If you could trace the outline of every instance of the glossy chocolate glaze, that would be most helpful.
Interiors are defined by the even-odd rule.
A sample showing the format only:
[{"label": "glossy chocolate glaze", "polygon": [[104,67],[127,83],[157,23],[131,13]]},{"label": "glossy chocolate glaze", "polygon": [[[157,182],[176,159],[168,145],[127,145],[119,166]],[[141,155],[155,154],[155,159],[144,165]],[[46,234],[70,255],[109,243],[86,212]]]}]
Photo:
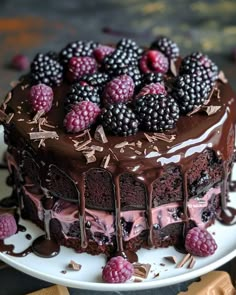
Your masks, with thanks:
[{"label": "glossy chocolate glaze", "polygon": [[[27,123],[34,118],[27,101],[29,93],[29,88],[21,87],[28,84],[28,80],[21,82],[12,92],[12,98],[8,104],[6,112],[15,114],[11,122],[15,135],[24,138],[27,144],[32,148],[38,159],[42,160],[44,174],[40,178],[45,178],[45,172],[50,164],[56,165],[70,177],[75,183],[79,192],[78,200],[81,237],[81,247],[86,248],[88,243],[86,233],[84,216],[85,208],[85,174],[89,169],[100,167],[103,158],[110,153],[111,159],[106,169],[111,173],[115,189],[115,203],[117,251],[123,252],[122,230],[120,220],[120,213],[121,209],[120,202],[120,189],[119,178],[122,173],[132,173],[140,181],[144,183],[147,193],[147,200],[146,209],[149,228],[148,245],[153,246],[153,221],[150,213],[152,204],[152,183],[160,176],[163,166],[173,163],[181,167],[183,183],[184,216],[183,214],[184,228],[188,229],[188,214],[187,210],[188,192],[186,174],[198,154],[208,148],[213,149],[218,157],[223,162],[224,176],[222,183],[223,192],[221,200],[223,212],[227,212],[226,195],[226,186],[228,173],[230,172],[228,167],[233,155],[228,146],[230,142],[229,134],[234,137],[234,128],[236,116],[236,106],[235,95],[229,85],[218,82],[217,86],[220,92],[220,96],[213,93],[209,105],[221,105],[220,110],[210,117],[200,112],[190,116],[182,116],[177,123],[176,129],[169,132],[177,136],[171,143],[160,140],[154,143],[148,142],[143,132],[127,138],[116,136],[108,136],[108,143],[101,143],[92,138],[91,144],[103,146],[103,151],[96,154],[96,162],[86,164],[86,160],[82,153],[75,150],[72,140],[76,140],[76,134],[66,134],[63,127],[64,110],[63,105],[63,100],[70,86],[65,81],[61,86],[54,88],[54,104],[52,109],[46,116],[49,124],[53,125],[59,136],[59,140],[53,139],[47,139],[44,146],[38,147],[38,142],[29,140],[29,132],[38,131],[38,126]],[[117,144],[127,140],[130,144],[138,140],[142,142],[142,148],[136,148],[143,154],[137,155],[132,149],[126,148],[124,154],[114,147]],[[50,242],[50,232],[46,229],[46,239],[44,236],[44,243]],[[227,213],[221,215],[221,220],[229,224]],[[36,247],[39,255],[46,250]],[[45,217],[45,228],[47,228],[49,220]],[[154,145],[158,147],[159,152],[153,150]],[[44,183],[41,188],[45,191]],[[45,127],[44,130],[53,130]],[[234,211],[227,209],[235,215]],[[38,242],[41,244],[43,238]],[[45,214],[49,210],[45,209]]]}]

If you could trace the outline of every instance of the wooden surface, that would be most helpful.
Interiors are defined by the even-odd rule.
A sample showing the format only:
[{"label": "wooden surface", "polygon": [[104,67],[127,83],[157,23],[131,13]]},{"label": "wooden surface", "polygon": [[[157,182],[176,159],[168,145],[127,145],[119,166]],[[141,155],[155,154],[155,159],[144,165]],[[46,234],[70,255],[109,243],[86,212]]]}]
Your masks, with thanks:
[{"label": "wooden surface", "polygon": [[[6,92],[10,88],[10,82],[17,79],[21,73],[7,67],[13,55],[21,53],[32,59],[37,52],[46,52],[50,50],[58,51],[70,41],[81,39],[88,40],[92,39],[105,43],[114,43],[124,36],[132,37],[141,45],[147,45],[154,39],[156,35],[163,34],[173,38],[179,44],[182,55],[198,50],[206,52],[225,72],[235,90],[236,90],[236,64],[230,56],[232,49],[236,47],[236,0],[201,1],[179,0],[181,1],[165,0],[154,1],[146,0],[93,0],[81,1],[71,0],[67,1],[49,0],[45,1],[15,0],[0,0],[0,98],[4,97]],[[0,295],[21,295],[47,286],[50,284],[34,279],[9,267],[0,270],[0,280],[1,286]],[[189,282],[159,289],[136,292],[136,294],[149,295],[156,294],[175,295],[180,291],[184,291]],[[236,266],[231,262],[223,267],[235,278]],[[78,291],[70,289],[71,295],[103,294],[100,292]],[[105,26],[121,33],[117,35],[104,34],[102,30]],[[106,294],[122,294],[115,292],[109,292]],[[132,293],[127,291],[127,295]]]}]

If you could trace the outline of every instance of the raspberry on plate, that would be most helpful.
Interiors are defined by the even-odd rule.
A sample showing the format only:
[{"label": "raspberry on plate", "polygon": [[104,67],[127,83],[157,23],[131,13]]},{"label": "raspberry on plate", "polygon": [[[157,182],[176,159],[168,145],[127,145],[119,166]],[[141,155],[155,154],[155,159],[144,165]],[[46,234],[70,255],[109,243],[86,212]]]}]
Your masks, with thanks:
[{"label": "raspberry on plate", "polygon": [[133,265],[122,257],[121,256],[117,256],[110,259],[104,268],[102,272],[102,277],[104,282],[109,283],[123,283],[130,279],[133,275],[134,271]]},{"label": "raspberry on plate", "polygon": [[93,124],[100,113],[100,108],[95,104],[89,101],[82,101],[72,107],[70,112],[66,115],[64,121],[64,125],[68,133],[69,132],[76,133],[84,130],[88,128],[89,126]]},{"label": "raspberry on plate", "polygon": [[134,88],[135,86],[133,81],[131,77],[127,75],[123,75],[115,78],[107,84],[104,90],[103,95],[103,99],[105,103],[117,103],[121,102],[123,103],[129,101],[132,97],[134,92]]},{"label": "raspberry on plate", "polygon": [[92,74],[96,72],[97,68],[96,60],[94,58],[90,57],[72,57],[69,61],[67,75],[68,80],[71,82],[78,81],[83,75]]},{"label": "raspberry on plate", "polygon": [[168,71],[169,65],[168,59],[164,56],[164,54],[159,51],[155,50],[149,50],[143,55],[139,63],[141,71],[144,73],[148,73],[152,72],[157,73],[165,73]]},{"label": "raspberry on plate", "polygon": [[28,57],[22,54],[18,54],[14,56],[13,57],[11,61],[11,66],[15,69],[21,71],[27,70],[29,68],[30,64]]},{"label": "raspberry on plate", "polygon": [[198,227],[195,227],[188,231],[188,232],[185,239],[185,247],[188,252],[193,255],[204,257],[212,255],[216,250],[217,249],[217,245],[214,239],[210,233],[206,230]]},{"label": "raspberry on plate", "polygon": [[51,109],[53,100],[53,91],[51,87],[44,84],[39,84],[31,87],[30,91],[29,100],[33,110],[37,112],[37,111],[44,110],[45,114],[46,113]]},{"label": "raspberry on plate", "polygon": [[2,214],[4,215],[0,215],[0,240],[2,240],[9,237],[13,235],[17,232],[17,225],[14,216],[10,214]]}]

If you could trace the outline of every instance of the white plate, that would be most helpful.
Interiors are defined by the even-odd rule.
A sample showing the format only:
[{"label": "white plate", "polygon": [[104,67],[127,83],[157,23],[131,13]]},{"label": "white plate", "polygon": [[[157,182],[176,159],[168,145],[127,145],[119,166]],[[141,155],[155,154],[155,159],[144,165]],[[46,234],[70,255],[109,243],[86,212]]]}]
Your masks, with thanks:
[{"label": "white plate", "polygon": [[[124,284],[108,284],[102,283],[101,276],[102,269],[106,260],[104,255],[94,256],[86,254],[76,254],[74,250],[62,247],[59,255],[53,258],[41,258],[31,253],[25,257],[13,257],[0,252],[0,259],[15,268],[30,275],[46,281],[75,288],[102,291],[112,291],[137,290],[155,288],[166,286],[195,278],[219,267],[227,262],[236,256],[236,238],[235,240],[236,225],[232,226],[224,226],[217,222],[214,226],[210,227],[209,231],[214,234],[218,247],[215,254],[207,258],[197,258],[196,263],[193,269],[189,269],[185,266],[177,269],[174,265],[164,260],[163,257],[168,256],[175,255],[178,261],[182,260],[183,254],[179,253],[172,247],[164,249],[142,250],[138,251],[139,262],[146,263],[150,263],[152,266],[148,279],[140,283],[128,282]],[[16,253],[25,250],[31,243],[34,238],[42,234],[41,230],[30,222],[22,220],[19,223],[27,227],[27,232],[21,232],[5,240],[5,244],[14,244]],[[5,181],[8,171],[0,170],[0,183],[1,181],[0,194],[3,197],[10,194],[10,189],[5,185]],[[71,259],[79,263],[83,266],[79,272],[67,270],[66,275],[60,272],[65,270]],[[0,128],[0,158],[4,147],[2,140],[2,131]],[[236,207],[236,193],[231,194],[232,206]],[[32,237],[31,241],[27,240],[25,236],[28,232]],[[164,266],[159,264],[164,262]],[[155,279],[154,276],[159,273]]]}]

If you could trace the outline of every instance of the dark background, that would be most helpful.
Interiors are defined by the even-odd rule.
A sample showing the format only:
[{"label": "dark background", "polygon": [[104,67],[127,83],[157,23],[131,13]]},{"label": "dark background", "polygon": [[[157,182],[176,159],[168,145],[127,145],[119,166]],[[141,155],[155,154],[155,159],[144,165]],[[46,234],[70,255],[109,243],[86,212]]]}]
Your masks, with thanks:
[{"label": "dark background", "polygon": [[[132,37],[141,45],[148,45],[158,34],[167,35],[177,42],[181,50],[181,56],[196,50],[206,52],[226,74],[232,86],[236,91],[236,63],[231,54],[236,47],[236,0],[222,0],[215,1],[161,0],[157,1],[145,0],[89,0],[85,1],[63,0],[32,1],[28,0],[0,0],[0,98],[4,97],[7,90],[11,87],[10,82],[17,79],[21,73],[11,69],[8,65],[15,54],[26,54],[31,60],[37,52],[58,51],[69,42],[80,39],[87,40],[93,39],[103,43],[113,43],[124,37]],[[23,274],[7,266],[0,271],[0,295],[19,295],[36,290],[49,285],[48,283],[39,281]],[[155,290],[135,292],[135,294],[149,295],[156,294],[174,295],[185,288],[190,282]],[[227,263],[223,268],[235,276],[235,263]],[[95,292],[71,290],[71,294],[94,294]],[[120,34],[106,34],[102,32],[105,27],[111,29]],[[122,294],[115,291],[111,294]],[[128,291],[127,295],[133,293]]]}]

